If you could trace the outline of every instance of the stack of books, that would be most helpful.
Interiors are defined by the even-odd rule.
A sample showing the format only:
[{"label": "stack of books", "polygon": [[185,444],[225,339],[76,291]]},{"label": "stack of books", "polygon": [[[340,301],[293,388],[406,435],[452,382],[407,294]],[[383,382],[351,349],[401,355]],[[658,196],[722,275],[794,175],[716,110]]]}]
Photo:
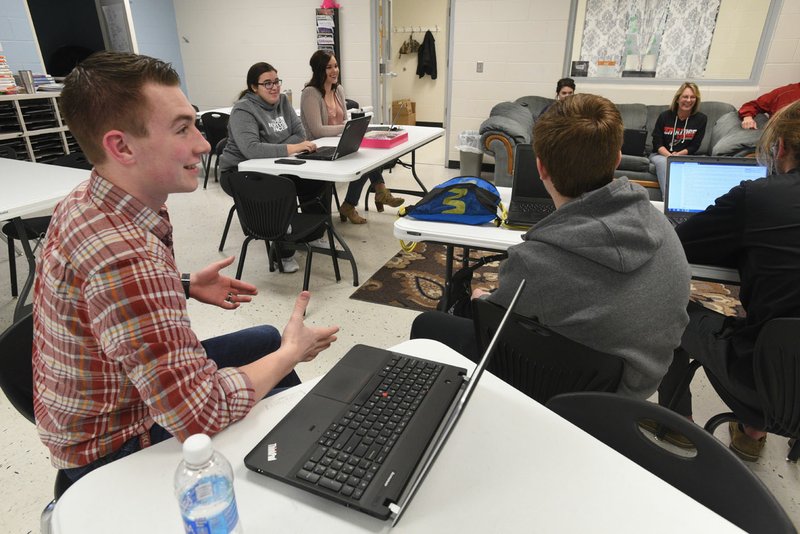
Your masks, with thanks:
[{"label": "stack of books", "polygon": [[7,63],[6,56],[0,55],[0,94],[7,93],[17,93],[17,87],[14,80],[13,74]]}]

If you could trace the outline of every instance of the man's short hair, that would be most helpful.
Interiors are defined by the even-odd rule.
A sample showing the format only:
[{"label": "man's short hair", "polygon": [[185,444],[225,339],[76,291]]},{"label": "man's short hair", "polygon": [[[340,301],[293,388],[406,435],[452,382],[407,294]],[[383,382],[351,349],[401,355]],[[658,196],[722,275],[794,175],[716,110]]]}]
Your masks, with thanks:
[{"label": "man's short hair", "polygon": [[146,98],[142,93],[142,87],[148,83],[171,86],[179,86],[180,78],[170,64],[148,56],[115,52],[99,52],[92,55],[75,67],[66,78],[60,101],[61,111],[67,125],[89,161],[96,165],[103,162],[106,157],[102,145],[102,139],[106,132],[116,129],[140,137],[147,136],[146,122],[148,115]]},{"label": "man's short hair", "polygon": [[623,123],[619,111],[613,103],[604,97],[583,93],[554,103],[536,122],[533,129],[534,149],[537,156],[547,170],[557,191],[565,197],[573,198],[605,186],[612,180],[617,165],[623,138]]}]

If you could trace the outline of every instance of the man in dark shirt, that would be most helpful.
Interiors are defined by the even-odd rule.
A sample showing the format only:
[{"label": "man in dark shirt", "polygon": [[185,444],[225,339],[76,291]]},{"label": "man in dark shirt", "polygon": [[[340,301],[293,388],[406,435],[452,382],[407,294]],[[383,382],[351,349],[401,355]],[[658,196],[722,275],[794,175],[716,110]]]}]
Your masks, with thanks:
[{"label": "man in dark shirt", "polygon": [[[714,205],[678,227],[677,231],[689,262],[738,268],[741,280],[740,300],[747,314],[745,319],[728,318],[695,304],[689,306],[690,323],[683,336],[681,346],[659,390],[659,402],[666,405],[685,371],[690,356],[700,361],[711,376],[711,381],[734,411],[739,403],[752,410],[760,411],[760,403],[754,387],[753,368],[753,350],[760,330],[767,321],[781,317],[800,317],[800,163],[800,100],[778,112],[766,126],[758,147],[758,160],[769,167],[771,174],[766,178],[743,182],[715,201]],[[756,461],[764,444],[766,433],[745,423],[730,423],[731,447],[744,460]],[[677,408],[678,413],[691,417],[691,399],[688,393]]]}]

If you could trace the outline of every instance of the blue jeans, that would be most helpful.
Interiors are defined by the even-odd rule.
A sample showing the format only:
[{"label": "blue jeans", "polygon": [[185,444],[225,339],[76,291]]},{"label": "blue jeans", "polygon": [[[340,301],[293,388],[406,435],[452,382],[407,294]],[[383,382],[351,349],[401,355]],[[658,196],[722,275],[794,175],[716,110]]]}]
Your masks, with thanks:
[{"label": "blue jeans", "polygon": [[[228,334],[208,339],[201,342],[209,358],[217,363],[218,368],[231,367],[238,367],[254,362],[266,354],[272,353],[280,347],[281,339],[280,333],[272,326],[264,325],[249,328]],[[63,470],[67,477],[74,482],[83,476],[97,468],[134,453],[141,449],[140,436],[135,436],[127,441],[117,450],[84,466]],[[290,371],[267,396],[272,395],[301,383],[295,371]],[[170,433],[158,424],[153,424],[148,433],[152,445],[173,437]]]},{"label": "blue jeans", "polygon": [[667,157],[653,152],[649,157],[651,163],[653,163],[655,167],[657,177],[662,194],[662,198],[665,199],[666,189]]},{"label": "blue jeans", "polygon": [[364,175],[359,179],[350,183],[348,187],[344,201],[349,204],[356,206],[358,205],[359,198],[367,179],[369,179],[372,185],[385,183],[380,170],[379,170],[368,173]]}]

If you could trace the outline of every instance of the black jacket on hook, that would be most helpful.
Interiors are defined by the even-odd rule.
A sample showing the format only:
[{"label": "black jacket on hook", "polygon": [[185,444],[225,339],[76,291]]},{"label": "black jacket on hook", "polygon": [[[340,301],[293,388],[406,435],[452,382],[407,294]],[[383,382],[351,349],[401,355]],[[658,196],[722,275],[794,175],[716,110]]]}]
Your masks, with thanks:
[{"label": "black jacket on hook", "polygon": [[416,74],[421,78],[428,73],[432,79],[437,79],[437,69],[435,45],[435,41],[431,31],[426,31],[423,42],[418,51],[418,64]]}]

